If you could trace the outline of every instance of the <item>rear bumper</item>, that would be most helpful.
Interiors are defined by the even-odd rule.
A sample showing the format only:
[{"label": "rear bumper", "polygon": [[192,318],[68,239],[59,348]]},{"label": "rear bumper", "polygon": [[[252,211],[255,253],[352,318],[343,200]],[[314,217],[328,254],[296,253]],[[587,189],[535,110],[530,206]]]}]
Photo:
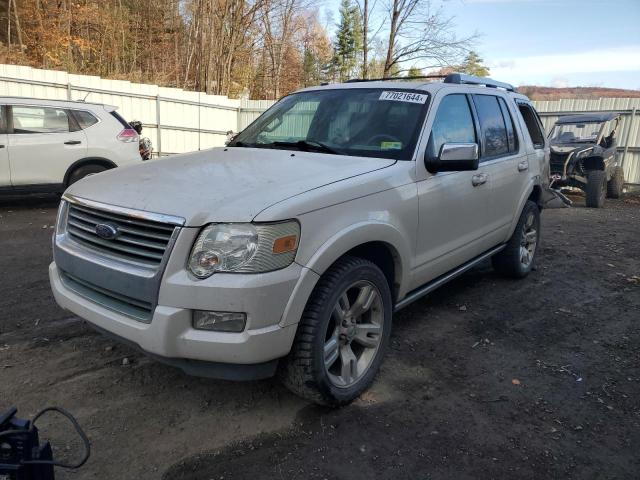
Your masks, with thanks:
[{"label": "rear bumper", "polygon": [[[264,297],[264,285],[257,286],[255,291],[250,288],[238,289],[232,299],[227,296],[226,302],[241,305],[253,322],[249,322],[248,329],[240,333],[216,332],[197,330],[192,327],[192,310],[158,304],[149,323],[144,323],[102,306],[65,287],[56,263],[52,263],[49,268],[50,282],[55,299],[59,305],[86,320],[96,328],[140,349],[158,360],[178,367],[190,374],[209,377],[241,380],[268,377],[274,373],[278,358],[285,356],[290,350],[296,332],[297,322],[285,322],[285,315],[296,302],[296,292],[307,288],[299,289],[300,283],[308,282],[300,271],[304,268],[294,264],[291,269],[285,269],[269,278],[276,283],[271,287],[281,289],[281,295],[271,295],[271,303]],[[191,296],[195,300],[193,308],[203,308],[201,297],[192,291]],[[257,321],[266,311],[270,317],[268,322]],[[216,290],[209,287],[207,297],[216,298]],[[217,301],[211,306],[224,311],[224,306]],[[306,299],[297,298],[305,304]],[[278,316],[270,314],[277,311]]]}]

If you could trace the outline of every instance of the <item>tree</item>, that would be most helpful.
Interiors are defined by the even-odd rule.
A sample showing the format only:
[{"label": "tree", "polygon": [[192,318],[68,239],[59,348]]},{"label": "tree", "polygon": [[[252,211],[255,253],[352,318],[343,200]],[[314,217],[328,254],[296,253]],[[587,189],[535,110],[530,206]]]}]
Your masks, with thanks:
[{"label": "tree", "polygon": [[327,75],[327,71],[331,61],[332,55],[331,43],[327,35],[326,31],[321,25],[318,19],[317,12],[313,12],[304,16],[303,26],[301,30],[301,39],[298,41],[302,44],[303,52],[303,71],[302,86],[313,86],[328,80]]},{"label": "tree", "polygon": [[394,67],[399,67],[400,71],[406,71],[401,68],[403,64],[409,61],[429,62],[424,68],[432,68],[439,67],[453,63],[469,50],[470,46],[476,35],[458,39],[453,30],[454,25],[452,18],[444,16],[442,9],[432,10],[431,0],[387,0],[387,9],[389,17],[389,35],[384,71],[386,77]]},{"label": "tree", "polygon": [[360,14],[358,8],[351,3],[351,0],[342,0],[340,8],[340,22],[338,25],[334,47],[334,65],[338,79],[341,81],[346,81],[354,75],[358,65],[359,55],[362,49],[362,24]]},{"label": "tree", "polygon": [[483,65],[483,59],[475,51],[471,50],[467,54],[463,62],[457,69],[460,73],[464,73],[480,77],[487,77],[491,74],[489,68]]},{"label": "tree", "polygon": [[420,68],[413,66],[412,68],[411,66],[407,72],[407,77],[419,77],[424,76],[424,72]]}]

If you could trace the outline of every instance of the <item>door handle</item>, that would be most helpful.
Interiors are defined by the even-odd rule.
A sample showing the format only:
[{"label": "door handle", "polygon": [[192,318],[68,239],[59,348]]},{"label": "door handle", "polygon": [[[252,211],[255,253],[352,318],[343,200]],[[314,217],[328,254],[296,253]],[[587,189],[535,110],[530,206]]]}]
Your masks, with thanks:
[{"label": "door handle", "polygon": [[0,149],[5,148],[5,146],[3,143],[1,146],[0,144]]},{"label": "door handle", "polygon": [[488,175],[484,173],[480,173],[482,174],[477,174],[472,177],[472,184],[474,187],[479,186],[486,183],[487,179],[488,179]]},{"label": "door handle", "polygon": [[81,144],[81,141],[75,140],[72,140],[64,142],[65,145],[76,145]]},{"label": "door handle", "polygon": [[529,161],[525,160],[518,163],[518,171],[521,172],[528,170],[528,162]]}]

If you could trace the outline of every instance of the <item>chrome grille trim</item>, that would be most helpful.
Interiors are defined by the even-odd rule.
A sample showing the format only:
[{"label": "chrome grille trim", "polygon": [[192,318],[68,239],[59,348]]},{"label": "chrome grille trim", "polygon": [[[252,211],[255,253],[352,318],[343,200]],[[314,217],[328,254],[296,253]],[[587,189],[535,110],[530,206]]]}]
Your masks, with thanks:
[{"label": "chrome grille trim", "polygon": [[[166,253],[175,238],[180,225],[184,225],[184,219],[165,215],[128,209],[99,203],[71,196],[66,194],[64,198],[68,203],[65,226],[65,232],[70,239],[87,249],[110,258],[114,258],[121,261],[154,269],[160,267],[163,262]],[[97,224],[113,224],[118,229],[119,235],[113,239],[105,239],[98,236],[95,231]]]},{"label": "chrome grille trim", "polygon": [[161,223],[165,223],[177,226],[183,226],[185,222],[184,218],[175,216],[138,210],[107,204],[86,199],[65,193],[62,198],[72,203],[98,209],[107,212],[119,214],[130,217],[133,219],[138,219]]}]

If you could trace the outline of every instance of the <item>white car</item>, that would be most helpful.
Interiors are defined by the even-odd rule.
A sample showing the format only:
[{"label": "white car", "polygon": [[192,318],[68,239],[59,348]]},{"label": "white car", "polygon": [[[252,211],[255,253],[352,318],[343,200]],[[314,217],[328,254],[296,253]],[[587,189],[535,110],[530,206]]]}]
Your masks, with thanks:
[{"label": "white car", "polygon": [[440,83],[358,82],[304,89],[282,99],[234,139],[227,147],[177,156],[84,179],[67,189],[60,207],[54,241],[54,260],[48,272],[56,302],[101,330],[191,374],[230,379],[265,378],[279,371],[286,385],[301,396],[323,404],[340,405],[355,399],[374,379],[389,340],[393,313],[489,257],[500,273],[521,279],[533,269],[540,233],[540,216],[548,178],[549,150],[541,124],[530,102],[505,83],[453,74]]},{"label": "white car", "polygon": [[49,191],[60,192],[83,177],[123,165],[141,162],[138,147],[138,135],[116,111],[117,107],[91,103],[23,98],[0,97],[0,193],[14,193]]}]

